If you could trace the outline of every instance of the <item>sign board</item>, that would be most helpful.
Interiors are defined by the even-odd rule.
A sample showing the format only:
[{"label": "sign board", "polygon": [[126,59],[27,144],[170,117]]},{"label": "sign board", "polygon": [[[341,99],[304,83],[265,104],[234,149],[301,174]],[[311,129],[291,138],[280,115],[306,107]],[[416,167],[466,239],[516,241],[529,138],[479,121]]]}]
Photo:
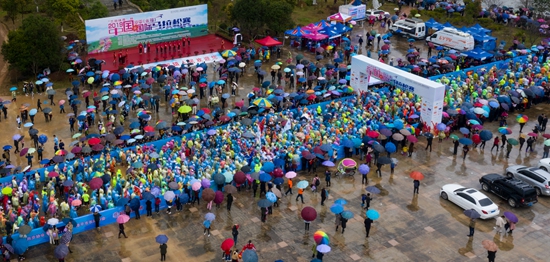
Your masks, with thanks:
[{"label": "sign board", "polygon": [[421,97],[422,102],[420,110],[422,121],[430,126],[440,123],[442,118],[443,106],[445,91],[444,85],[430,80],[404,71],[373,59],[367,57],[363,55],[357,55],[352,57],[350,83],[353,88],[366,91],[368,88],[370,78],[374,78],[390,84],[404,91],[413,93]]},{"label": "sign board", "polygon": [[339,6],[339,12],[348,15],[352,17],[352,20],[362,20],[366,18],[366,5],[363,4],[358,6],[354,6],[350,4],[351,5],[343,5]]},{"label": "sign board", "polygon": [[121,49],[134,47],[141,43],[152,43],[172,41],[180,39],[183,37],[195,37],[207,35],[208,31],[207,24],[207,4],[201,5],[155,11],[89,20],[85,20],[86,34],[89,54],[104,52]]}]

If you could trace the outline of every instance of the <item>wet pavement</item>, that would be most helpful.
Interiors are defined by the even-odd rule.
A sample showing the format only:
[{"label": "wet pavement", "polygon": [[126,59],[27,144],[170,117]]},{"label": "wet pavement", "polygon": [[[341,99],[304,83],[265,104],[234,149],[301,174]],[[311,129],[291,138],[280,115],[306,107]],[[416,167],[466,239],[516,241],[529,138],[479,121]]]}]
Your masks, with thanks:
[{"label": "wet pavement", "polygon": [[[360,176],[333,179],[325,206],[320,206],[320,196],[309,191],[304,194],[305,205],[294,200],[296,193],[283,198],[265,223],[260,222],[260,210],[255,204],[259,198],[253,199],[251,191],[237,193],[232,210],[227,212],[224,201],[221,208],[213,208],[216,219],[212,224],[212,236],[203,236],[202,220],[207,211],[205,202],[199,206],[185,205],[183,211],[168,215],[163,212],[150,218],[143,216],[141,220],[132,219],[126,226],[127,238],[117,239],[118,225],[103,226],[100,231],[90,231],[76,235],[71,244],[72,252],[65,261],[159,261],[159,248],[154,239],[157,234],[165,234],[169,237],[167,261],[219,261],[222,254],[220,245],[223,240],[231,237],[231,225],[240,224],[238,245],[239,249],[250,239],[255,244],[261,261],[310,261],[312,252],[313,234],[316,230],[322,230],[329,234],[332,251],[325,256],[325,261],[486,261],[487,253],[480,243],[485,239],[493,240],[499,247],[496,261],[544,261],[550,241],[550,230],[544,226],[550,222],[550,197],[540,197],[538,203],[529,208],[510,208],[506,202],[490,193],[486,194],[498,204],[502,212],[509,210],[518,215],[520,221],[512,236],[501,237],[492,230],[495,220],[477,221],[475,237],[468,239],[468,220],[457,206],[439,197],[439,190],[444,184],[455,183],[479,189],[478,178],[487,173],[503,173],[506,167],[514,164],[535,165],[542,154],[542,138],[537,142],[533,153],[518,152],[517,147],[513,149],[509,159],[505,158],[504,152],[471,150],[464,162],[460,156],[453,157],[450,139],[440,143],[434,141],[433,152],[424,151],[425,139],[421,138],[413,157],[408,158],[398,154],[393,154],[399,161],[394,174],[390,175],[389,166],[383,166],[382,178],[377,178],[373,171],[369,174],[369,185],[376,185],[381,191],[371,203],[371,208],[380,212],[381,218],[374,223],[369,238],[365,238],[363,223],[364,213],[360,205],[365,186],[360,183]],[[54,107],[54,122],[45,123],[40,112],[36,119],[36,128],[49,136],[45,157],[53,155],[52,134],[56,134],[68,144],[70,140],[67,117],[57,114],[58,107]],[[329,208],[337,198],[346,198],[349,202],[345,207],[355,213],[355,217],[349,221],[345,234],[335,232],[334,217]],[[12,144],[11,137],[15,132],[27,133],[25,127],[18,131],[15,125],[15,112],[18,106],[9,105],[8,124],[2,119],[3,134],[0,138],[0,144]],[[53,256],[54,247],[48,244],[29,248],[26,261],[56,261]],[[312,206],[319,212],[316,221],[312,222],[309,232],[305,232],[300,212],[304,206]],[[421,183],[419,196],[412,196],[413,184],[408,175],[413,170],[422,172],[426,177]],[[249,71],[241,86],[240,95],[245,95],[254,84],[255,76]],[[538,114],[550,109],[549,104],[535,106],[526,112],[530,119],[535,119]],[[27,102],[34,108],[37,98],[46,99],[43,95],[33,97],[18,97],[17,105]],[[153,121],[159,119],[170,120],[169,111],[163,101],[161,113],[153,116]],[[514,122],[515,114],[510,114],[509,121],[514,134],[508,137],[516,137],[520,127]],[[313,174],[300,173],[298,179],[312,180]],[[485,127],[496,133],[498,123],[490,123]],[[534,125],[532,120],[525,127],[528,131]],[[325,169],[319,168],[316,172],[322,177]],[[17,164],[23,165],[23,159],[19,159]],[[265,63],[264,70],[272,64]],[[62,97],[57,93],[56,102]]]}]

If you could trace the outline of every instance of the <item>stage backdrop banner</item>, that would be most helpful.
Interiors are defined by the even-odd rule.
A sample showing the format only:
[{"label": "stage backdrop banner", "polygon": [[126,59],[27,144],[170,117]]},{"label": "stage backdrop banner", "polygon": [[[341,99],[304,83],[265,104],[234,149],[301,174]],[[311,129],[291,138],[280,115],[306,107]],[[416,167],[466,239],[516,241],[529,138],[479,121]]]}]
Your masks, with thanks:
[{"label": "stage backdrop banner", "polygon": [[194,37],[203,36],[208,33],[207,23],[208,19],[207,14],[207,4],[155,11],[89,20],[85,21],[87,44],[88,42],[88,53],[92,54],[133,47],[141,43],[153,43],[180,40],[184,37]]}]

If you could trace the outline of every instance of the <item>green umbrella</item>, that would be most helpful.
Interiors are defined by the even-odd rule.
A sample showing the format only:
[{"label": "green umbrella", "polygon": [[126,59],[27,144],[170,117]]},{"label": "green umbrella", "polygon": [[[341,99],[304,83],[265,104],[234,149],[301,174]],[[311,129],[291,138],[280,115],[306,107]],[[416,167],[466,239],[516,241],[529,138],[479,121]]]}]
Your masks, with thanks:
[{"label": "green umbrella", "polygon": [[506,141],[511,144],[514,145],[514,146],[519,144],[518,140],[517,140],[513,138],[510,138]]},{"label": "green umbrella", "polygon": [[544,145],[546,146],[550,146],[550,139],[548,139],[544,141]]},{"label": "green umbrella", "polygon": [[451,133],[450,138],[454,140],[458,140],[459,138],[456,134],[452,134]]},{"label": "green umbrella", "polygon": [[298,54],[296,57],[296,60],[300,60],[304,58],[302,54]]}]

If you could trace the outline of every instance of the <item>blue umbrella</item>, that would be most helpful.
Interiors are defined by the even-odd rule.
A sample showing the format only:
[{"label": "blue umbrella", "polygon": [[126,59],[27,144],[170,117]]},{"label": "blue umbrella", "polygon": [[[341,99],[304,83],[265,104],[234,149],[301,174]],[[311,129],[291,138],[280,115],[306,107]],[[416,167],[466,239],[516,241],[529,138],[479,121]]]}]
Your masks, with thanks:
[{"label": "blue umbrella", "polygon": [[9,150],[13,147],[10,145],[5,145],[4,147],[3,145],[3,150]]},{"label": "blue umbrella", "polygon": [[490,131],[486,130],[482,130],[479,135],[480,135],[480,138],[484,141],[488,141],[492,139],[493,135]]},{"label": "blue umbrella", "polygon": [[337,204],[333,204],[330,208],[331,212],[333,212],[335,214],[339,214],[343,212],[344,210],[344,209],[343,205]]},{"label": "blue umbrella", "polygon": [[380,218],[380,214],[376,210],[372,209],[366,212],[366,216],[372,220],[376,220]]},{"label": "blue umbrella", "polygon": [[93,214],[94,213],[101,211],[102,209],[100,205],[95,205],[91,207],[90,210]]},{"label": "blue umbrella", "polygon": [[34,124],[32,122],[28,122],[24,124],[24,127],[32,127]]},{"label": "blue umbrella", "polygon": [[469,134],[470,132],[467,128],[463,127],[461,127],[459,131],[463,134]]},{"label": "blue umbrella", "polygon": [[467,138],[460,138],[459,141],[459,143],[466,145],[470,145],[474,142],[471,139]]},{"label": "blue umbrella", "polygon": [[342,217],[349,220],[349,219],[353,218],[354,215],[353,212],[352,212],[348,210],[344,211],[341,214]]},{"label": "blue umbrella", "polygon": [[273,171],[275,167],[273,163],[271,162],[265,162],[262,166],[261,170],[267,173],[269,173]]},{"label": "blue umbrella", "polygon": [[334,201],[336,202],[333,203],[343,205],[347,204],[347,201],[344,199],[341,198]]},{"label": "blue umbrella", "polygon": [[156,242],[160,244],[164,244],[167,243],[168,239],[168,237],[166,235],[162,234],[160,235],[158,235],[155,239]]},{"label": "blue umbrella", "polygon": [[284,183],[284,179],[279,177],[277,178],[275,178],[273,182],[275,185],[280,185]]},{"label": "blue umbrella", "polygon": [[366,186],[366,191],[374,194],[379,194],[381,192],[380,189],[376,188],[378,187],[372,186],[368,186],[367,188]]},{"label": "blue umbrella", "polygon": [[22,255],[26,252],[29,246],[29,244],[27,239],[26,237],[24,238],[20,238],[14,239],[15,242],[13,246],[15,253],[15,254]]},{"label": "blue umbrella", "polygon": [[307,188],[309,184],[308,181],[303,180],[299,182],[298,181],[297,188],[303,189]]},{"label": "blue umbrella", "polygon": [[464,213],[466,216],[472,219],[476,219],[481,217],[481,216],[477,211],[473,209],[468,209],[470,210],[465,210]]},{"label": "blue umbrella", "polygon": [[40,164],[44,165],[49,163],[50,161],[50,159],[42,159],[40,162]]},{"label": "blue umbrella", "polygon": [[133,210],[137,210],[140,206],[140,202],[139,197],[134,197],[134,198],[130,200],[130,208]]},{"label": "blue umbrella", "polygon": [[266,198],[273,203],[277,202],[277,196],[272,192],[267,192],[266,194]]},{"label": "blue umbrella", "polygon": [[385,146],[386,151],[391,154],[392,153],[396,152],[396,145],[392,142],[387,142]]},{"label": "blue umbrella", "polygon": [[38,137],[38,142],[42,144],[46,143],[48,139],[46,135],[42,134]]},{"label": "blue umbrella", "polygon": [[259,181],[260,180],[262,182],[266,182],[271,180],[272,179],[270,175],[266,173],[260,173]]},{"label": "blue umbrella", "polygon": [[37,113],[37,109],[33,109],[35,108],[31,109],[29,112],[29,115],[33,116],[31,115],[36,115]]},{"label": "blue umbrella", "polygon": [[257,254],[256,251],[255,251],[251,249],[246,249],[242,254],[242,261],[245,262],[258,262],[258,258],[259,259]]}]

